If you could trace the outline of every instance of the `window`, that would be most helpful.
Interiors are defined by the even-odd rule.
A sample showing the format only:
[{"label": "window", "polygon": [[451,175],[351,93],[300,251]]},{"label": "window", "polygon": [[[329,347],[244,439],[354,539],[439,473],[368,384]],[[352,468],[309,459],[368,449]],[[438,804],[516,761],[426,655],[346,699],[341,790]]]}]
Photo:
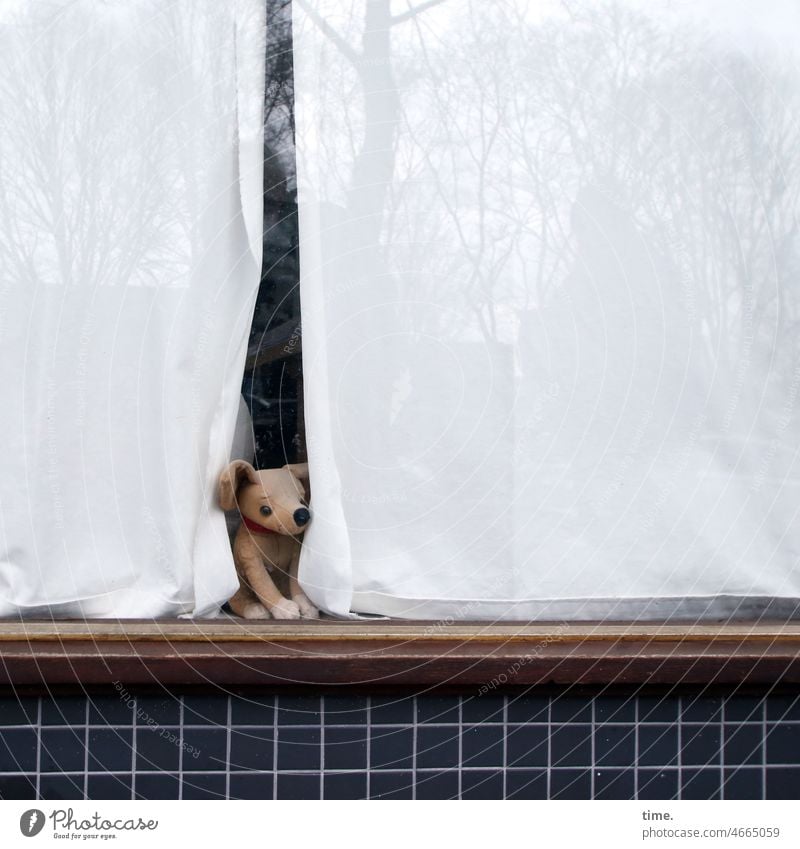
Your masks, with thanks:
[{"label": "window", "polygon": [[[348,447],[347,440],[359,435],[364,439],[350,444],[374,453],[376,462],[365,481],[339,492],[338,505],[350,526],[365,530],[358,521],[389,505],[403,521],[389,529],[370,525],[359,540],[358,561],[380,570],[384,553],[398,556],[392,568],[406,564],[402,556],[413,536],[414,505],[407,497],[412,485],[385,488],[374,483],[392,476],[379,466],[380,449],[386,442],[407,447],[409,453],[396,455],[395,480],[408,481],[416,475],[419,486],[430,481],[430,467],[419,458],[440,451],[452,468],[460,469],[471,493],[457,505],[466,548],[500,564],[518,562],[520,553],[493,543],[504,538],[502,521],[517,509],[515,473],[533,461],[529,455],[510,461],[486,435],[506,432],[506,412],[519,372],[543,362],[539,324],[543,321],[540,301],[551,295],[563,328],[572,314],[576,279],[579,295],[592,289],[592,270],[615,268],[617,248],[638,244],[643,231],[653,237],[646,258],[662,260],[668,284],[686,285],[671,307],[698,321],[681,328],[694,342],[693,355],[705,356],[715,336],[698,318],[704,307],[686,292],[713,293],[719,282],[714,257],[688,262],[689,234],[706,203],[714,210],[723,228],[700,247],[711,245],[726,257],[727,279],[745,285],[765,257],[758,243],[748,242],[752,255],[740,256],[728,246],[732,232],[725,192],[718,196],[713,189],[722,173],[735,184],[738,176],[758,177],[773,187],[767,218],[761,219],[758,204],[746,206],[746,215],[757,216],[756,235],[780,229],[777,276],[768,280],[780,283],[794,261],[796,233],[789,212],[796,184],[789,177],[791,129],[777,105],[754,86],[756,79],[746,61],[731,66],[731,73],[754,100],[778,109],[776,121],[765,123],[777,136],[767,144],[774,158],[757,156],[764,140],[750,123],[735,124],[730,115],[739,115],[736,97],[723,103],[719,114],[710,109],[707,125],[693,111],[704,98],[714,101],[717,82],[690,103],[689,113],[675,112],[682,121],[695,121],[704,131],[704,151],[718,152],[719,168],[706,183],[702,172],[698,179],[706,191],[696,208],[670,210],[667,219],[682,230],[659,227],[657,202],[673,203],[667,188],[682,176],[666,166],[652,167],[648,145],[664,117],[651,98],[645,104],[637,98],[663,84],[671,96],[670,80],[682,80],[671,63],[686,59],[685,45],[672,54],[669,39],[648,29],[643,18],[630,10],[612,20],[611,29],[591,25],[599,11],[577,21],[527,15],[524,3],[500,2],[458,19],[452,27],[445,15],[447,0],[422,3],[401,10],[386,0],[353,6],[354,13],[327,20],[311,0],[295,0],[297,30],[312,50],[302,53],[304,64],[299,70],[305,87],[324,58],[328,84],[338,91],[340,101],[330,100],[329,112],[315,114],[313,108],[320,91],[304,102],[301,110],[305,129],[318,128],[319,115],[334,122],[307,142],[302,154],[320,154],[320,163],[346,165],[358,159],[363,171],[348,197],[344,197],[347,178],[331,169],[311,190],[319,220],[306,232],[323,242],[322,259],[333,259],[334,289],[318,299],[310,288],[307,303],[314,333],[312,344],[331,343],[337,355],[357,353],[358,370],[348,375],[344,395],[331,395],[338,403],[333,412],[347,419],[341,431],[331,430],[331,444]],[[766,605],[750,607],[750,619],[757,620],[770,613],[768,621],[696,624],[698,608],[673,608],[663,617],[657,608],[652,618],[670,621],[631,624],[625,610],[614,605],[613,583],[607,585],[611,606],[597,607],[605,624],[583,621],[571,623],[563,605],[553,607],[554,615],[540,624],[467,622],[472,615],[492,619],[481,605],[488,598],[499,607],[512,597],[509,588],[524,577],[510,565],[503,582],[487,574],[486,597],[477,594],[479,604],[465,606],[457,596],[425,622],[376,621],[301,623],[178,622],[174,620],[150,622],[4,623],[0,627],[6,683],[107,683],[115,679],[137,684],[154,679],[166,682],[295,683],[439,683],[502,685],[548,681],[596,683],[601,682],[753,681],[798,680],[799,626],[785,622],[797,610],[791,582],[788,592],[767,594]],[[298,230],[311,221],[308,207],[298,210],[298,187],[292,141],[295,131],[291,7],[287,0],[269,0],[267,106],[264,165],[264,250],[262,280],[247,353],[243,391],[254,420],[258,466],[267,467],[302,459],[316,450],[317,463],[330,447],[305,439],[301,352],[299,283],[304,254]],[[628,474],[639,470],[637,457],[643,440],[653,438],[648,429],[669,421],[663,409],[645,403],[627,427],[628,441],[608,479],[592,479],[592,453],[574,477],[584,472],[594,487],[593,506],[609,515],[629,487]],[[468,371],[467,389],[499,377],[491,394],[471,399],[463,416],[469,425],[474,409],[488,407],[476,433],[464,427],[453,441],[448,431],[461,398],[437,393],[437,385],[426,386],[420,375],[446,373],[447,363]],[[539,434],[568,395],[567,383],[549,380],[551,363],[526,384],[528,419],[512,422],[521,434]],[[792,393],[785,393],[790,409],[770,423],[759,423],[767,446],[757,465],[732,482],[761,483],[751,499],[763,508],[764,486],[783,457],[783,445],[768,440],[789,432],[795,413]],[[651,484],[653,511],[640,516],[644,529],[658,537],[662,507],[677,511],[684,496],[683,484],[669,479],[670,469],[694,473],[695,465],[679,453],[660,457],[667,479]],[[617,90],[601,49],[606,44],[598,33],[612,38],[611,48],[621,50],[615,36],[628,36],[639,57],[648,43],[664,49],[653,54],[658,61],[635,60],[624,85]],[[765,287],[754,301],[762,321],[760,341],[770,326],[786,339],[794,317],[794,302],[780,303],[782,289]],[[390,576],[391,593],[386,592],[385,577],[376,572],[377,590],[359,574],[360,612],[386,613],[371,605],[378,595],[399,597],[406,605],[402,612],[406,617],[418,599],[403,584],[409,576],[400,569]],[[562,535],[553,546],[565,552],[584,540],[585,529],[565,504],[545,504]],[[623,348],[630,336],[613,337],[611,347],[605,347],[605,336],[590,329],[587,343],[594,354],[605,351],[621,370],[628,360],[647,359],[649,348]],[[600,93],[619,103],[605,104],[613,114],[640,116],[624,134],[617,124],[595,126],[590,82],[602,81]],[[508,94],[502,87],[509,57],[538,84],[529,90],[520,84],[509,101],[497,101]],[[407,287],[424,278],[426,297],[436,308],[418,325],[420,315]],[[733,291],[723,299],[726,313],[720,320],[737,326],[747,313]],[[532,273],[539,287],[528,303],[518,304],[515,285]],[[406,72],[394,102],[383,85],[391,78],[392,59]],[[739,132],[751,146],[747,168],[740,162],[739,151],[724,144]],[[515,182],[503,169],[526,168],[525,190],[516,195],[504,191]],[[770,391],[775,398],[788,381],[785,363],[778,372],[769,372]],[[495,153],[502,129],[521,121],[501,144],[514,145],[515,158]],[[321,303],[342,323],[353,322],[340,339],[325,335],[338,330],[319,309]],[[560,351],[562,374],[569,371],[571,350],[564,337],[550,339]],[[450,560],[463,549],[445,537],[436,551],[442,560]],[[447,491],[432,491],[438,506],[452,504],[453,479],[443,477]],[[336,558],[338,542],[328,537],[319,566],[324,569]],[[639,396],[644,397],[647,373],[633,371],[625,374]],[[471,59],[478,56],[490,63],[484,80],[471,76]],[[707,434],[691,429],[691,415],[682,445],[696,446]],[[687,169],[704,164],[703,157],[693,158],[693,142],[684,138]],[[539,244],[544,261],[526,269],[528,247]],[[648,190],[620,212],[619,196],[643,188]],[[652,320],[654,300],[646,300],[641,310],[628,317]],[[640,253],[622,263],[623,273],[646,265]],[[529,132],[526,122],[546,113],[545,130]],[[465,87],[476,86],[488,99],[466,102]],[[318,373],[305,378],[316,381],[311,391],[318,402],[325,392]],[[384,168],[387,149],[396,160],[398,181]],[[493,198],[482,205],[469,195],[476,185]],[[513,504],[485,496],[499,487],[500,494],[514,492]],[[144,521],[150,535],[161,533],[158,515]],[[399,326],[406,338],[397,349],[387,342]],[[614,434],[613,420],[594,423],[611,439]],[[646,278],[652,293],[661,293],[662,278]],[[729,127],[731,135],[718,144],[714,128]],[[384,237],[390,227],[396,251],[374,251],[388,246]],[[488,533],[473,540],[468,534],[482,522]],[[531,50],[520,57],[512,51],[527,49],[520,33],[536,36],[527,43]],[[728,456],[728,464],[753,460],[753,454]],[[421,140],[401,135],[411,128],[428,134]],[[690,55],[693,70],[703,69],[701,53]],[[480,511],[489,504],[499,512],[488,521]],[[528,138],[554,142],[534,149],[527,146]],[[447,44],[457,35],[461,53],[450,53]],[[425,52],[439,37],[444,46],[439,53]],[[441,320],[448,311],[448,297],[453,303],[454,322]],[[341,110],[342,99],[355,104],[352,116]],[[461,155],[472,161],[461,182]],[[337,126],[355,120],[343,136],[335,136]],[[370,419],[358,405],[367,397],[371,402]],[[358,319],[346,303],[368,308]],[[416,608],[420,619],[434,609],[421,603]],[[751,526],[747,513],[730,528]],[[793,79],[786,79],[787,97],[796,95]],[[559,172],[559,183],[547,184],[547,173]],[[381,217],[385,204],[396,217],[390,221]],[[753,392],[753,375],[748,373],[743,385]],[[454,283],[467,277],[469,285],[462,292]],[[378,209],[369,187],[379,186]],[[508,334],[521,333],[515,351]],[[675,149],[667,145],[662,152],[667,161]],[[415,427],[422,420],[431,426],[420,433]],[[548,68],[563,71],[564,76],[544,74]],[[422,50],[428,66],[415,64]],[[541,158],[532,163],[524,157],[533,152]],[[498,401],[498,420],[492,417],[493,402]],[[429,525],[425,532],[427,544],[434,538]],[[590,372],[603,360],[590,358]],[[599,369],[597,385],[603,385],[604,370]],[[475,150],[484,150],[485,158],[474,159]],[[484,552],[480,545],[491,537],[492,543]],[[577,99],[563,96],[564,85]],[[733,193],[737,196],[746,188],[737,184]],[[427,110],[437,118],[426,124]],[[348,144],[355,139],[365,143],[362,147]],[[462,206],[448,206],[454,196]],[[386,135],[387,125],[398,133]],[[319,273],[312,261],[308,271]],[[612,290],[612,303],[621,290]],[[791,488],[793,479],[780,482]],[[551,482],[558,477],[550,467]],[[339,612],[350,612],[349,602]],[[732,448],[723,439],[720,448]],[[565,515],[575,524],[561,522]],[[695,374],[689,370],[689,387]],[[387,302],[388,290],[396,294]],[[602,298],[594,306],[605,307]]]}]

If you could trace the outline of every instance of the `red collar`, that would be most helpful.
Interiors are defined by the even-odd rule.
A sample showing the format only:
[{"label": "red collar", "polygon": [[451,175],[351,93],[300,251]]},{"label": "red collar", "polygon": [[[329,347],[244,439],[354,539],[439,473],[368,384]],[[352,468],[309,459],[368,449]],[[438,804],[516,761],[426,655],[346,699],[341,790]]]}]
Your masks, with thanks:
[{"label": "red collar", "polygon": [[246,517],[242,516],[244,526],[253,534],[264,535],[277,534],[278,532],[260,525]]}]

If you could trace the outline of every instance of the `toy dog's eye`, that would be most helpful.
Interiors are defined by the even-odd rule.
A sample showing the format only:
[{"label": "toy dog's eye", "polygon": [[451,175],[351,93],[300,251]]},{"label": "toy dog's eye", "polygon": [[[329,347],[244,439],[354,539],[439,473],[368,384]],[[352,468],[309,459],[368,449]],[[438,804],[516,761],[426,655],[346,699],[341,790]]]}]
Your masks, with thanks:
[{"label": "toy dog's eye", "polygon": [[264,505],[260,507],[260,513],[261,515],[266,517],[271,515],[272,511],[272,510],[269,506],[265,505]]}]

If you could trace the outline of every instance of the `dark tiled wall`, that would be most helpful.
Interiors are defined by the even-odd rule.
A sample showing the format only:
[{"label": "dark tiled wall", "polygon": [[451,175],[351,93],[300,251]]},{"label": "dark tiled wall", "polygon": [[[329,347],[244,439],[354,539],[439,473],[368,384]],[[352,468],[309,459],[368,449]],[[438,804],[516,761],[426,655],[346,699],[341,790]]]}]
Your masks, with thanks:
[{"label": "dark tiled wall", "polygon": [[0,698],[0,797],[7,799],[332,798],[553,798],[726,799],[800,798],[800,696],[793,694],[715,695],[701,694],[577,696],[571,693],[468,696],[315,696],[139,695],[123,692],[100,697]]}]

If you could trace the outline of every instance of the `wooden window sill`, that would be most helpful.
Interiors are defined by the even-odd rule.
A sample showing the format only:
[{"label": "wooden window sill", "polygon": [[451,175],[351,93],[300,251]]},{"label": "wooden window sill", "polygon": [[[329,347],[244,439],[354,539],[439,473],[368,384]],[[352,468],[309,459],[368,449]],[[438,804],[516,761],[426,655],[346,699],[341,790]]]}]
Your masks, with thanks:
[{"label": "wooden window sill", "polygon": [[800,682],[800,623],[741,623],[725,625],[459,623],[374,621],[370,622],[243,622],[228,620],[105,620],[50,622],[0,622],[0,686],[4,688],[103,687],[110,685],[232,688],[256,686],[271,688],[341,685],[372,689],[398,687],[439,686],[487,692],[506,687],[540,684],[632,685],[647,684],[795,684]]}]

